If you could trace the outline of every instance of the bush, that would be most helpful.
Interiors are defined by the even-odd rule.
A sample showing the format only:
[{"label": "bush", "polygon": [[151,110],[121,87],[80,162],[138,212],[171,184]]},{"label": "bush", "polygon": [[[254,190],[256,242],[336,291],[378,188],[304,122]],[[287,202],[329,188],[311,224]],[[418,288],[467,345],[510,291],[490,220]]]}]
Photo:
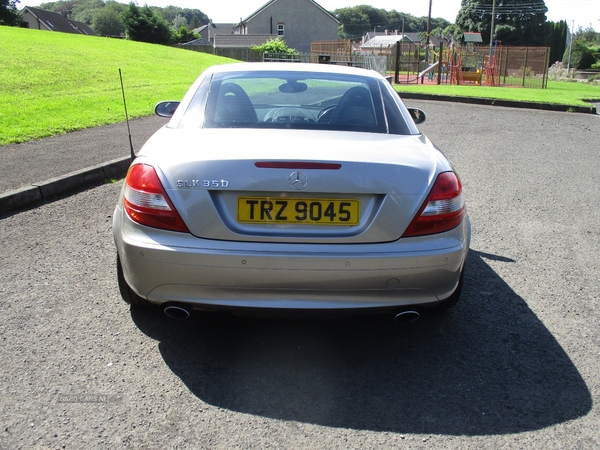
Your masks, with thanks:
[{"label": "bush", "polygon": [[280,54],[294,55],[297,54],[296,50],[292,48],[287,47],[287,45],[279,35],[278,37],[267,42],[259,46],[252,47],[252,50],[263,53]]},{"label": "bush", "polygon": [[[584,42],[580,41],[573,41],[570,59],[571,67],[582,70],[590,69],[596,62],[592,51]],[[563,62],[569,60],[569,49],[567,49],[563,58]]]},{"label": "bush", "polygon": [[175,36],[175,39],[176,43],[186,43],[200,38],[200,36],[196,33],[187,29],[186,26],[182,25],[177,32]]}]

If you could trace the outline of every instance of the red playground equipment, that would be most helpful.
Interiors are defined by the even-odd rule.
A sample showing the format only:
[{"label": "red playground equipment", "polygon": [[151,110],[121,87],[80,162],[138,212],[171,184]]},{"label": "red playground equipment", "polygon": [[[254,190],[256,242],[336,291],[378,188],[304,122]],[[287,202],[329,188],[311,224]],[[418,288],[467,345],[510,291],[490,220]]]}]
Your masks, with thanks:
[{"label": "red playground equipment", "polygon": [[485,57],[484,61],[485,73],[485,81],[488,86],[499,86],[499,68],[496,63],[496,55],[489,55]]}]

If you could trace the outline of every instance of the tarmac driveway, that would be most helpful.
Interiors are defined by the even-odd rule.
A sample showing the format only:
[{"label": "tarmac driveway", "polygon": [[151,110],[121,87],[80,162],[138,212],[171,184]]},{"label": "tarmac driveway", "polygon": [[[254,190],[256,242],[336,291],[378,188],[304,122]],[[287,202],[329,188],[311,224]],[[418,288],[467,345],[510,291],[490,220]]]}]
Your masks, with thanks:
[{"label": "tarmac driveway", "polygon": [[600,245],[598,193],[600,116],[410,101],[425,108],[429,118],[422,128],[448,155],[461,175],[474,232],[462,299],[449,313],[400,327],[376,318],[337,322],[247,319],[199,314],[184,322],[169,320],[156,310],[130,310],[118,296],[110,221],[121,183],[108,184],[0,219],[0,413],[0,448],[345,448],[484,448],[595,449],[600,447],[600,295]]}]

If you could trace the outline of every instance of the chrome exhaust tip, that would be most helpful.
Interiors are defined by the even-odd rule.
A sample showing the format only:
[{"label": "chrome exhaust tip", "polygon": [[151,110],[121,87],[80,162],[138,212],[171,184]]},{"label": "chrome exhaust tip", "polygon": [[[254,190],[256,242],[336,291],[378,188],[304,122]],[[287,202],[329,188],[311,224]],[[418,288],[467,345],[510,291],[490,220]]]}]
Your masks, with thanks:
[{"label": "chrome exhaust tip", "polygon": [[164,310],[165,315],[173,319],[183,320],[189,318],[191,313],[190,309],[186,306],[182,305],[176,305],[172,304],[165,307]]},{"label": "chrome exhaust tip", "polygon": [[400,323],[408,323],[413,322],[419,319],[420,315],[417,311],[411,310],[407,310],[409,311],[402,311],[396,314],[394,318],[395,322]]}]

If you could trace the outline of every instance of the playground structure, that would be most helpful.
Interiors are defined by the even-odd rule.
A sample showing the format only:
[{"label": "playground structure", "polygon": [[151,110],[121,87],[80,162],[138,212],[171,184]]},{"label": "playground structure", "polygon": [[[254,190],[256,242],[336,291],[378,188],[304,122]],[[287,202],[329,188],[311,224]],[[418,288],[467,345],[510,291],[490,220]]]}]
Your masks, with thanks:
[{"label": "playground structure", "polygon": [[413,43],[398,43],[393,51],[388,54],[388,69],[395,71],[395,83],[444,84],[494,86],[504,86],[542,88],[547,86],[550,49],[546,47],[503,47],[497,43],[491,48],[487,46],[444,47],[442,43],[437,47]]},{"label": "playground structure", "polygon": [[455,84],[459,85],[469,83],[473,83],[481,86],[483,78],[484,67],[478,54],[463,54],[458,52],[454,52],[447,58],[447,66],[450,76],[451,84]]},{"label": "playground structure", "polygon": [[502,46],[497,43],[492,48],[482,45],[444,46],[441,42],[438,47],[409,41],[399,42],[375,51],[365,52],[357,51],[349,40],[311,42],[311,53],[302,53],[279,55],[268,55],[245,48],[215,48],[211,46],[186,46],[187,49],[204,52],[246,61],[259,61],[274,60],[290,62],[306,62],[334,64],[362,67],[376,71],[386,76],[395,73],[394,80],[396,84],[470,84],[484,86],[508,86],[534,88],[546,88],[548,79],[550,51],[549,47],[510,47]]}]

